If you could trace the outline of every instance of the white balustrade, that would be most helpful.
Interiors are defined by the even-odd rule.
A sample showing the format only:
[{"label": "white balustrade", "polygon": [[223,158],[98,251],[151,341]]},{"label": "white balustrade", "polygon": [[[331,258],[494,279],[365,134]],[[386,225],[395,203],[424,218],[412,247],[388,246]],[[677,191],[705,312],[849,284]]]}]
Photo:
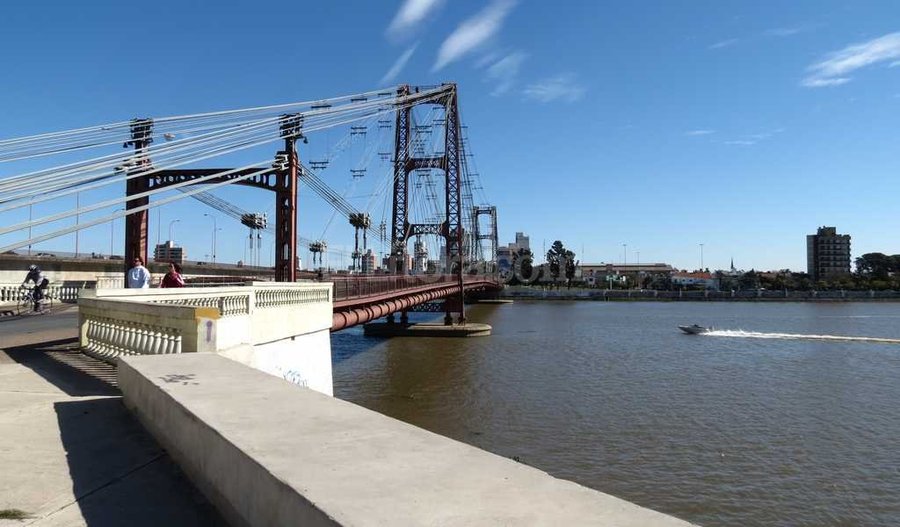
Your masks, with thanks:
[{"label": "white balustrade", "polygon": [[145,289],[109,289],[83,290],[79,300],[79,314],[81,322],[81,346],[88,354],[112,362],[119,356],[135,354],[161,354],[203,351],[219,351],[243,345],[255,345],[291,337],[325,321],[330,328],[332,288],[331,283],[256,283],[241,286],[201,288]]},{"label": "white balustrade", "polygon": [[[51,283],[47,289],[47,294],[55,300],[62,302],[73,302],[77,301],[80,291],[85,288],[93,286],[93,282],[73,282],[75,283],[57,284]],[[16,302],[21,296],[22,292],[21,283],[4,283],[0,285],[0,302]]]}]

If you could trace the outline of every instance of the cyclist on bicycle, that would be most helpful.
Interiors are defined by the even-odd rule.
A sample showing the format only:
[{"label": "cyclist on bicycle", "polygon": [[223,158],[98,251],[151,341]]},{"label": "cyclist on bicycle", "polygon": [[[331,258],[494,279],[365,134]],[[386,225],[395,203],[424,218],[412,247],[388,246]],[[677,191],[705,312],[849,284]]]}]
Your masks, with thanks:
[{"label": "cyclist on bicycle", "polygon": [[45,296],[45,292],[49,284],[49,281],[37,265],[30,265],[28,273],[22,284],[22,287],[26,287],[28,282],[31,281],[35,284],[33,289],[32,296],[34,303],[34,311],[39,311],[41,301]]}]

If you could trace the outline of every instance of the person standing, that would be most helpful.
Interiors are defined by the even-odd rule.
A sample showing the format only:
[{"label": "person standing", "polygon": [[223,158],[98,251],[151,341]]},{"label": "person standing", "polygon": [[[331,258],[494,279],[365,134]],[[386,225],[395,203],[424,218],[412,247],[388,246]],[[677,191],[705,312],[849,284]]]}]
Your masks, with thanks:
[{"label": "person standing", "polygon": [[182,273],[182,268],[178,263],[170,262],[169,265],[169,270],[161,281],[160,286],[162,288],[185,287],[185,282]]},{"label": "person standing", "polygon": [[126,285],[127,288],[149,288],[150,278],[150,273],[143,265],[143,260],[139,257],[135,257],[133,261],[134,266],[127,272]]},{"label": "person standing", "polygon": [[28,273],[22,285],[24,288],[28,281],[32,281],[34,284],[32,295],[35,313],[40,310],[39,306],[45,295],[45,292],[49,284],[49,280],[45,276],[37,265],[30,265]]}]

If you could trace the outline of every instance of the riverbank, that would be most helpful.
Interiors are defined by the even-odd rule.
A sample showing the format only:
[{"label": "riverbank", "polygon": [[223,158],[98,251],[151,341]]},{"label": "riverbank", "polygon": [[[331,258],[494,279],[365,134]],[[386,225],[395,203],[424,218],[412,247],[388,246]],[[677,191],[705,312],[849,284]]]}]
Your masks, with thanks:
[{"label": "riverbank", "polygon": [[800,302],[837,302],[882,301],[895,302],[900,301],[900,291],[853,291],[847,290],[809,291],[774,290],[710,291],[690,291],[636,290],[615,290],[576,288],[545,289],[520,286],[505,287],[499,297],[504,299],[555,300],[629,301],[777,301]]}]

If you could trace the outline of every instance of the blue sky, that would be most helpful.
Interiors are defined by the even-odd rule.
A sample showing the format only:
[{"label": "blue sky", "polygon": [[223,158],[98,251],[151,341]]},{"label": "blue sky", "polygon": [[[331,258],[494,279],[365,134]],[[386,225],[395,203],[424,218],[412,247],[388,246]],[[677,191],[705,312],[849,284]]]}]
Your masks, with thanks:
[{"label": "blue sky", "polygon": [[[8,5],[0,22],[0,45],[6,50],[0,101],[0,139],[146,116],[164,116],[338,96],[400,83],[423,84],[451,81],[459,83],[461,109],[487,196],[499,208],[501,239],[511,241],[515,231],[526,231],[537,249],[560,238],[586,261],[623,261],[623,244],[628,244],[628,260],[665,262],[692,269],[699,265],[699,244],[703,242],[706,267],[728,267],[731,257],[741,268],[805,270],[805,235],[826,224],[852,235],[854,256],[873,251],[900,253],[897,198],[900,193],[897,116],[900,111],[900,5],[895,2],[800,1],[582,2],[405,0],[394,2],[50,2]],[[211,225],[197,202],[185,200],[161,210],[162,239],[171,220],[178,219],[176,239],[198,258],[208,253]],[[336,220],[329,225],[330,209],[308,191],[301,191],[300,232],[311,239],[325,233],[331,246],[350,245],[352,230]],[[240,260],[245,230],[220,217],[219,260]],[[110,227],[100,225],[81,234],[81,250],[108,252]],[[224,195],[251,211],[271,208],[271,196],[227,191]],[[350,176],[325,171],[322,178],[352,196]],[[307,160],[337,138],[314,138],[299,154]],[[74,237],[68,236],[39,246],[59,250],[74,250]],[[0,178],[19,168],[0,164]],[[121,244],[121,222],[114,227],[117,249]],[[156,211],[151,216],[151,241],[155,241]],[[47,212],[75,204],[52,203]]]}]

